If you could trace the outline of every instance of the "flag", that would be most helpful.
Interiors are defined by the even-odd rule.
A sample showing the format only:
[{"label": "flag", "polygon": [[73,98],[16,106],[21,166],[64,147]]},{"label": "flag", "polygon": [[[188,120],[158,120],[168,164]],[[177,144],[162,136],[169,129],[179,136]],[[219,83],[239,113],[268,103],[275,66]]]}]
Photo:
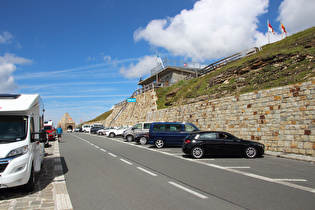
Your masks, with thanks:
[{"label": "flag", "polygon": [[157,60],[159,64],[160,64],[163,69],[165,68],[163,63],[161,59],[157,53]]},{"label": "flag", "polygon": [[281,28],[283,32],[287,34],[287,33],[283,24],[281,22]]},{"label": "flag", "polygon": [[268,25],[268,31],[273,33],[274,35],[275,33],[275,32],[271,25],[270,24],[269,22]]},{"label": "flag", "polygon": [[187,63],[182,64],[185,66],[183,67],[188,67]]}]

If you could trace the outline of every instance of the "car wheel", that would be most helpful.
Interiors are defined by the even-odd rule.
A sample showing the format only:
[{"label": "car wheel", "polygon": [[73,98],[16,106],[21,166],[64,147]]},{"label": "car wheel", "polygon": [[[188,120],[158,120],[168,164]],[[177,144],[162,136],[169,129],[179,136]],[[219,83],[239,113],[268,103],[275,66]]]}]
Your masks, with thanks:
[{"label": "car wheel", "polygon": [[155,145],[157,148],[161,148],[164,147],[164,141],[161,139],[159,139],[155,141]]},{"label": "car wheel", "polygon": [[27,184],[24,185],[24,190],[27,192],[32,192],[34,190],[35,186],[35,180],[34,169],[32,165],[30,177],[27,183]]},{"label": "car wheel", "polygon": [[199,159],[203,157],[204,155],[204,151],[201,147],[197,146],[195,147],[191,150],[191,156],[194,158]]},{"label": "car wheel", "polygon": [[256,148],[252,146],[249,146],[245,149],[244,154],[245,152],[245,157],[248,158],[253,158],[257,157],[257,153],[258,155],[257,150]]},{"label": "car wheel", "polygon": [[115,137],[115,133],[110,133],[109,136],[110,138],[114,138]]},{"label": "car wheel", "polygon": [[139,141],[141,145],[145,145],[147,142],[147,138],[145,137],[141,137]]},{"label": "car wheel", "polygon": [[134,141],[133,140],[133,136],[132,135],[128,135],[127,137],[127,141],[130,142]]}]

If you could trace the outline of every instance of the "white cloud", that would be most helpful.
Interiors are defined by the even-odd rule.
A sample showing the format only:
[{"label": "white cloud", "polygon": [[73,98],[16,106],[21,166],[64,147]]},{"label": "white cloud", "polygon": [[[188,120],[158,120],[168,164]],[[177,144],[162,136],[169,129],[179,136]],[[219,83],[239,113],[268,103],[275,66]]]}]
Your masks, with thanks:
[{"label": "white cloud", "polygon": [[3,31],[2,34],[0,32],[0,43],[5,43],[10,44],[11,42],[11,40],[13,37],[11,33],[7,31]]},{"label": "white cloud", "polygon": [[13,54],[6,53],[2,58],[0,55],[0,92],[11,92],[15,90],[16,90],[17,86],[15,83],[14,76],[13,78],[13,73],[16,69],[15,63],[16,64],[28,64],[32,62],[31,60],[25,58],[17,57]]},{"label": "white cloud", "polygon": [[107,55],[105,56],[103,56],[103,60],[106,62],[110,62],[112,60],[111,57],[112,56]]},{"label": "white cloud", "polygon": [[15,65],[8,63],[1,63],[0,66],[0,92],[9,92],[16,89],[17,88],[17,84],[16,86],[12,73],[15,71],[16,67]]},{"label": "white cloud", "polygon": [[156,60],[156,56],[146,56],[144,57],[139,59],[137,64],[131,63],[127,69],[123,67],[123,68],[120,69],[120,74],[121,74],[125,77],[130,79],[134,78],[138,78],[142,76],[150,73],[151,69],[153,69],[157,64]]},{"label": "white cloud", "polygon": [[278,21],[282,21],[284,26],[285,26],[287,32],[290,34],[296,33],[302,30],[315,26],[315,1],[313,0],[284,0],[281,4],[279,10],[280,14],[278,18]]},{"label": "white cloud", "polygon": [[181,13],[171,18],[156,20],[152,20],[145,28],[137,30],[134,34],[135,41],[144,40],[148,41],[151,45],[164,48],[174,55],[178,55],[190,57],[194,60],[199,60],[214,59],[229,55],[244,49],[249,48],[254,46],[256,41],[258,17],[267,12],[268,0],[258,0],[254,1],[250,0],[219,0],[201,0],[196,2],[193,9],[189,10],[182,10]]}]

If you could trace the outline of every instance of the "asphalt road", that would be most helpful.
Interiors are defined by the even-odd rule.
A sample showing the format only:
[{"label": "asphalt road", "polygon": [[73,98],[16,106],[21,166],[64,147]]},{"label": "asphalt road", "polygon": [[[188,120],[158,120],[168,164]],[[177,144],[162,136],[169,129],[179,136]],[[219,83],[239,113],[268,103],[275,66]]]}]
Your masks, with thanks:
[{"label": "asphalt road", "polygon": [[311,163],[279,158],[266,155],[262,158],[250,159],[231,157],[208,157],[201,160],[196,160],[184,155],[179,147],[172,147],[157,149],[149,145],[138,145],[133,142],[125,142],[120,138],[107,138],[102,136],[80,133],[64,134],[60,146],[60,154],[63,160],[63,167],[67,186],[74,209],[185,209],[300,209],[313,209],[315,205],[315,166]]}]

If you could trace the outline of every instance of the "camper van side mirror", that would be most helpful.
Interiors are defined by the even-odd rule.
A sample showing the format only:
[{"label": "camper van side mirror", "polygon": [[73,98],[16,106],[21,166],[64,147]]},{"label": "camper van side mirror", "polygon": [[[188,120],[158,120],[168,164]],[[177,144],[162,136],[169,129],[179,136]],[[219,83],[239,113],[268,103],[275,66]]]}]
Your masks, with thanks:
[{"label": "camper van side mirror", "polygon": [[41,130],[38,132],[33,132],[32,135],[31,141],[33,142],[38,141],[42,143],[46,142],[47,138],[46,140],[47,137],[46,132],[45,130]]}]

